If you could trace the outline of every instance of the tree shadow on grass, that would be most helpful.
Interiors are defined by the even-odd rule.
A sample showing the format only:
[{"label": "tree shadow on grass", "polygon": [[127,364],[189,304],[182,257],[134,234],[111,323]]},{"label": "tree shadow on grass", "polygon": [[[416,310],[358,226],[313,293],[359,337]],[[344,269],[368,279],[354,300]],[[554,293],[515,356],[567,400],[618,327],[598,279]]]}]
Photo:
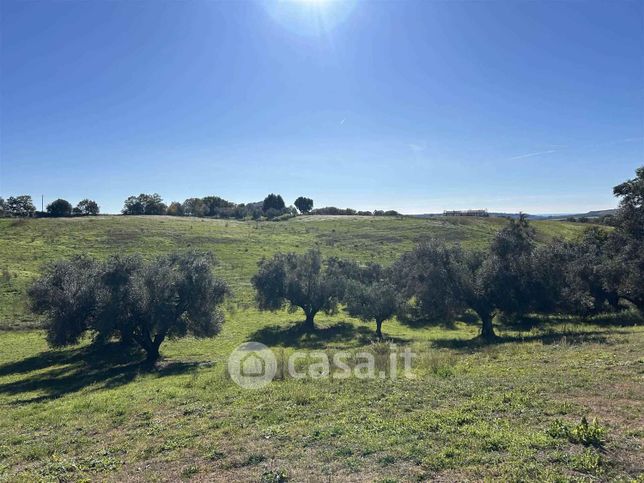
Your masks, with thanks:
[{"label": "tree shadow on grass", "polygon": [[[46,351],[22,360],[0,366],[0,377],[24,374],[30,375],[15,381],[0,384],[0,394],[11,396],[25,394],[26,398],[15,400],[11,404],[20,404],[46,401],[79,391],[89,386],[94,390],[113,388],[129,383],[140,374],[151,373],[161,376],[176,375],[195,369],[198,363],[168,362],[152,368],[145,360],[145,356],[140,352],[117,343],[112,343],[101,346],[90,345],[86,347]],[[40,371],[35,374],[30,373]]]},{"label": "tree shadow on grass", "polygon": [[492,339],[484,339],[480,337],[476,337],[471,339],[449,338],[436,340],[432,342],[432,346],[436,348],[449,348],[457,350],[474,350],[509,343],[525,343],[539,341],[546,345],[557,344],[563,344],[574,345],[586,343],[595,343],[606,344],[611,343],[609,336],[617,334],[625,335],[630,333],[629,331],[619,330],[612,331],[608,333],[604,331],[572,331],[568,330],[560,331],[549,331],[547,330],[540,334],[518,335],[502,335]]},{"label": "tree shadow on grass", "polygon": [[[343,343],[349,347],[359,347],[370,343],[377,339],[375,331],[366,326],[359,326],[346,322],[341,322],[326,327],[317,326],[315,331],[309,333],[303,322],[284,326],[280,325],[273,325],[262,328],[256,331],[249,336],[248,340],[262,343],[270,347],[286,347],[316,349],[326,348],[329,343]],[[407,342],[405,340],[388,337],[385,329],[384,340],[399,343]]]},{"label": "tree shadow on grass", "polygon": [[455,331],[460,329],[458,322],[468,325],[473,325],[477,326],[481,323],[479,318],[473,311],[465,311],[454,318],[440,319],[433,320],[420,317],[416,318],[412,317],[398,317],[398,321],[405,326],[414,329],[424,329],[432,327],[436,327],[444,330]]},{"label": "tree shadow on grass", "polygon": [[556,314],[550,315],[533,314],[523,315],[515,320],[501,320],[501,325],[510,329],[529,330],[535,327],[547,327],[564,326],[569,324],[580,325],[594,325],[604,327],[631,327],[640,325],[644,325],[644,315],[634,310],[626,310],[620,312],[602,313],[588,316],[560,315]]}]

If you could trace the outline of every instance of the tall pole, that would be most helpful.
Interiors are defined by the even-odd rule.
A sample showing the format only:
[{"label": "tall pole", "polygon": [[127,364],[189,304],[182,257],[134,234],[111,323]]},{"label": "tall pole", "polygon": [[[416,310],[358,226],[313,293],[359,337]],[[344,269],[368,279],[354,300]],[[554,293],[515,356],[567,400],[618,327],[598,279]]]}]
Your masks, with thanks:
[{"label": "tall pole", "polygon": [[41,195],[41,212],[44,212],[44,195]]}]

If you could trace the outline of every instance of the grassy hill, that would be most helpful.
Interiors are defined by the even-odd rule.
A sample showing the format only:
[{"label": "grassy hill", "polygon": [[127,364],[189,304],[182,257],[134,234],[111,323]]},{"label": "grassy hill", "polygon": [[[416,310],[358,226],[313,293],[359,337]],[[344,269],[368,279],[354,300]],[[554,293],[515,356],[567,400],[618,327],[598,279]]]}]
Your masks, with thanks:
[{"label": "grassy hill", "polygon": [[[366,261],[389,263],[423,237],[432,236],[452,242],[458,242],[467,248],[483,248],[507,220],[497,218],[480,219],[460,217],[435,219],[333,216],[302,216],[283,222],[249,222],[153,216],[140,217],[104,216],[91,218],[49,219],[0,219],[0,328],[18,328],[33,327],[35,322],[25,307],[24,293],[27,285],[38,274],[43,263],[81,253],[99,257],[120,253],[139,253],[148,258],[168,251],[194,248],[212,251],[220,261],[218,272],[232,285],[238,303],[251,303],[250,278],[256,270],[258,260],[279,251],[303,251],[317,245],[325,255],[334,255]],[[543,240],[554,236],[571,237],[578,235],[586,226],[560,222],[534,222],[538,237]]]},{"label": "grassy hill", "polygon": [[[641,382],[644,347],[644,331],[637,316],[624,314],[584,321],[571,318],[542,320],[540,325],[499,326],[499,343],[482,347],[471,343],[478,326],[464,319],[449,327],[408,327],[392,320],[382,330],[399,347],[409,346],[417,355],[410,377],[363,379],[295,379],[280,377],[262,390],[241,389],[225,373],[227,356],[240,343],[251,339],[274,347],[280,361],[299,349],[358,352],[366,350],[386,358],[391,348],[373,342],[374,328],[341,314],[315,318],[321,330],[311,336],[297,330],[302,313],[259,313],[253,306],[249,281],[259,259],[278,251],[302,251],[317,244],[324,253],[387,263],[428,234],[472,248],[485,247],[505,219],[450,219],[303,217],[276,224],[161,217],[102,217],[81,219],[0,220],[0,319],[6,330],[0,333],[0,481],[285,481],[393,481],[441,480],[558,481],[633,480],[643,471],[644,395]],[[44,262],[82,252],[101,257],[114,253],[141,253],[148,257],[175,249],[211,249],[221,261],[217,271],[232,284],[236,296],[227,305],[227,322],[218,338],[170,341],[162,346],[163,361],[154,373],[143,369],[140,356],[126,353],[116,345],[97,352],[86,342],[60,350],[50,350],[24,306],[24,289]],[[549,221],[533,223],[540,239],[577,236],[587,225]],[[598,418],[603,443],[581,440],[592,431],[580,425],[581,418]]]}]

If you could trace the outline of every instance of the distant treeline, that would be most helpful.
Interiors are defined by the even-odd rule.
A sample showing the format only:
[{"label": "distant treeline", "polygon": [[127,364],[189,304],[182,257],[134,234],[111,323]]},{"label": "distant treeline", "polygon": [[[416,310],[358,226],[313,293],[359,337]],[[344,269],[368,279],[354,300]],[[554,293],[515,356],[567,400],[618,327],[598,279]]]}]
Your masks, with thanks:
[{"label": "distant treeline", "polygon": [[[205,217],[228,219],[250,219],[254,220],[265,219],[277,221],[293,217],[299,214],[322,215],[392,216],[401,216],[398,212],[391,210],[360,211],[349,208],[326,207],[313,209],[313,199],[302,196],[298,197],[290,207],[286,205],[281,195],[271,193],[263,201],[247,203],[235,203],[216,196],[208,196],[201,198],[189,198],[182,202],[171,202],[168,206],[159,194],[141,194],[126,198],[121,214],[126,215],[159,215]],[[81,200],[74,208],[68,200],[58,199],[47,205],[46,211],[37,211],[30,195],[22,195],[6,199],[0,198],[0,217],[64,217],[98,215],[101,210],[95,201],[88,199]]]},{"label": "distant treeline", "polygon": [[176,201],[166,205],[158,193],[131,196],[125,200],[122,215],[164,215],[243,219],[261,219],[280,220],[293,217],[298,214],[323,215],[395,216],[400,214],[394,210],[384,211],[380,210],[372,211],[359,211],[349,208],[342,209],[334,207],[326,207],[313,209],[313,199],[302,196],[298,197],[290,207],[286,205],[281,195],[271,193],[263,201],[237,204],[216,196],[208,196],[201,198],[188,198],[182,203]]},{"label": "distant treeline", "polygon": [[564,221],[576,223],[587,223],[600,224],[610,226],[616,226],[617,222],[615,216],[610,214],[606,214],[598,217],[594,217],[580,216],[579,217],[569,216],[564,219]]},{"label": "distant treeline", "polygon": [[27,195],[14,196],[10,197],[6,200],[0,197],[0,217],[60,217],[83,216],[94,216],[100,214],[100,209],[98,205],[95,201],[88,199],[82,199],[74,208],[68,200],[58,199],[47,205],[45,212],[37,211],[33,203],[31,196]]}]

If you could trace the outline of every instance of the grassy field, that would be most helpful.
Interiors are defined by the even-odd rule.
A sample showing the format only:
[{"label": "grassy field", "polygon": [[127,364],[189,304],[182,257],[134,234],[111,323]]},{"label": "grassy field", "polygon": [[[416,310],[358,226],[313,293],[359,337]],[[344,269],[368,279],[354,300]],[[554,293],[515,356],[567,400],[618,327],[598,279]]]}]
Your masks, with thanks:
[{"label": "grassy field", "polygon": [[[174,250],[194,248],[212,251],[220,262],[217,272],[233,286],[236,304],[252,304],[250,278],[256,272],[258,260],[279,251],[304,251],[317,245],[325,255],[335,255],[359,260],[389,263],[424,237],[433,236],[452,242],[459,242],[466,248],[485,247],[495,233],[506,221],[498,218],[482,219],[468,218],[426,219],[379,217],[316,216],[298,217],[285,222],[248,222],[168,217],[127,217],[106,216],[91,218],[49,219],[0,219],[0,328],[34,328],[34,320],[26,308],[24,294],[28,283],[38,274],[43,263],[81,253],[101,257],[121,253],[139,253],[148,258]],[[551,221],[533,223],[541,240],[555,236],[574,237],[584,229],[586,225]]]},{"label": "grassy field", "polygon": [[[147,217],[102,217],[94,219],[0,221],[0,370],[0,481],[73,481],[84,480],[143,481],[295,481],[394,481],[441,480],[557,481],[644,480],[644,388],[644,329],[638,316],[628,313],[591,320],[549,319],[536,326],[497,327],[502,339],[484,348],[471,343],[478,326],[464,319],[451,327],[410,328],[395,321],[385,324],[384,334],[399,347],[409,346],[417,355],[410,378],[297,380],[282,376],[261,390],[241,389],[226,376],[227,355],[240,343],[251,339],[275,347],[280,361],[297,349],[367,351],[386,356],[390,348],[373,342],[373,328],[341,314],[316,318],[320,330],[313,336],[299,332],[300,313],[261,313],[253,308],[249,280],[260,258],[278,251],[302,251],[317,244],[325,254],[389,262],[424,236],[433,235],[471,248],[484,247],[505,221],[497,219],[417,219],[300,217],[287,222],[265,223]],[[176,248],[212,249],[220,261],[218,272],[231,283],[236,296],[226,305],[227,320],[221,335],[214,339],[170,341],[162,346],[164,359],[154,373],[143,369],[140,355],[124,353],[116,344],[98,352],[86,343],[60,350],[50,350],[24,304],[24,290],[43,262],[81,252],[103,257],[113,253],[143,253],[147,258]],[[558,222],[534,222],[540,239],[577,236],[585,226]],[[582,417],[597,419],[599,427],[580,427]]]}]

